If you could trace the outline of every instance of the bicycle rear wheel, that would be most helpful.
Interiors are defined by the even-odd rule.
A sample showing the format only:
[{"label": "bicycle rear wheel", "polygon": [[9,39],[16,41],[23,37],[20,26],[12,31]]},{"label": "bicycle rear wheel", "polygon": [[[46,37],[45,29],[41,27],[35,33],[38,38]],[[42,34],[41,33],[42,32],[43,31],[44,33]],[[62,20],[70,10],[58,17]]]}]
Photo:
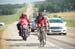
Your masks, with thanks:
[{"label": "bicycle rear wheel", "polygon": [[45,43],[44,40],[41,40],[40,42],[40,46],[43,47],[44,47]]}]

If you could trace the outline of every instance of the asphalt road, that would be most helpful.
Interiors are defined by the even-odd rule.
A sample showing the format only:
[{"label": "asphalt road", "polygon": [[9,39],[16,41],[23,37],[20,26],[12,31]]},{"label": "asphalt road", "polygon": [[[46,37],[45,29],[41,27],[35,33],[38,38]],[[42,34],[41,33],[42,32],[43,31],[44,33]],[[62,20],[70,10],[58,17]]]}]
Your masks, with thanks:
[{"label": "asphalt road", "polygon": [[[18,35],[18,31],[16,27],[16,24],[17,22],[14,23],[9,25],[9,27],[4,31],[2,38],[1,38],[1,46],[2,46],[2,49],[75,49],[75,42],[74,41],[75,41],[75,31],[73,30],[74,28],[71,28],[71,29],[70,28],[68,29],[70,31],[67,33],[67,35],[64,36],[64,35],[47,35],[46,39],[47,38],[47,41],[46,40],[47,44],[45,45],[45,47],[41,48],[39,46],[41,46],[39,45],[39,41],[36,34],[37,32],[32,32],[31,35],[29,36],[27,41],[23,41],[22,38]],[[69,29],[70,29],[70,30]],[[72,33],[71,33],[72,32]]]}]

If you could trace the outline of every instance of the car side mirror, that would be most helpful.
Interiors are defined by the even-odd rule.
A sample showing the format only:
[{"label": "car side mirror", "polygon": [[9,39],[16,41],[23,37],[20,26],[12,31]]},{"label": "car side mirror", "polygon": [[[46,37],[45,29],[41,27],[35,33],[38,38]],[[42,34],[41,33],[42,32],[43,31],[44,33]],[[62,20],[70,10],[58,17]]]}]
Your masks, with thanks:
[{"label": "car side mirror", "polygon": [[64,24],[67,24],[67,22],[64,22]]}]

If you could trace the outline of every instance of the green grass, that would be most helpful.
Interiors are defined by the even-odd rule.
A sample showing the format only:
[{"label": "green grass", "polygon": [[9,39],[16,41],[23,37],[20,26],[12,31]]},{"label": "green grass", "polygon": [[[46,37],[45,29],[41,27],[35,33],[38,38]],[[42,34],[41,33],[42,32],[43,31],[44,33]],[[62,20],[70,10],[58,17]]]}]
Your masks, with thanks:
[{"label": "green grass", "polygon": [[[5,24],[5,26],[0,26],[0,32],[1,33],[2,33],[4,29],[6,29],[7,26],[9,26],[7,25],[12,23],[19,19],[20,16],[22,12],[23,11],[27,8],[25,7],[19,9],[18,10],[15,14],[11,15],[6,15],[0,16],[0,21],[4,22]],[[1,34],[0,33],[0,36],[1,36]]]},{"label": "green grass", "polygon": [[0,16],[0,21],[5,23],[5,26],[0,26],[0,32],[1,32],[6,28],[8,24],[10,24],[15,21],[17,20],[15,19],[19,18],[14,15],[10,15],[8,16]]},{"label": "green grass", "polygon": [[75,27],[75,20],[64,20],[67,22],[67,26],[70,27]]},{"label": "green grass", "polygon": [[0,21],[4,22],[5,24],[9,24],[13,22],[14,20],[15,22],[16,17],[14,16],[8,15],[10,16],[0,16]]},{"label": "green grass", "polygon": [[75,16],[68,17],[64,16],[66,17],[60,17],[68,23],[66,24],[68,28],[69,27],[75,27],[75,18],[74,20]]}]

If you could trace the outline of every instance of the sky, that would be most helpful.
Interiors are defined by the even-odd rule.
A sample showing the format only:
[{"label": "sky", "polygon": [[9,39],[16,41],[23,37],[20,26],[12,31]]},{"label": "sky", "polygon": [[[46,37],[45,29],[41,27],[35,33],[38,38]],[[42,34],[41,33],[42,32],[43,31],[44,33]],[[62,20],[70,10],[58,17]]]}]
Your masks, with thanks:
[{"label": "sky", "polygon": [[28,2],[26,3],[32,2],[41,1],[45,1],[43,0],[0,0],[0,3],[21,3]]}]

